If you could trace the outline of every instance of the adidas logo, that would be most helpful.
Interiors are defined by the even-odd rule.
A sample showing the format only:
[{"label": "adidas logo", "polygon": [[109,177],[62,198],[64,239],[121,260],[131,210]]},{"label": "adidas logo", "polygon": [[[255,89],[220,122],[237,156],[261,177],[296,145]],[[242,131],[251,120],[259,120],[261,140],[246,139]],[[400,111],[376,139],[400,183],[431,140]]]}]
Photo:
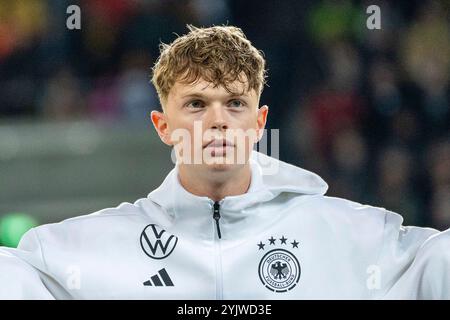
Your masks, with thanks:
[{"label": "adidas logo", "polygon": [[148,280],[143,283],[144,286],[175,286],[164,267],[163,269],[159,270],[157,274],[153,276]]}]

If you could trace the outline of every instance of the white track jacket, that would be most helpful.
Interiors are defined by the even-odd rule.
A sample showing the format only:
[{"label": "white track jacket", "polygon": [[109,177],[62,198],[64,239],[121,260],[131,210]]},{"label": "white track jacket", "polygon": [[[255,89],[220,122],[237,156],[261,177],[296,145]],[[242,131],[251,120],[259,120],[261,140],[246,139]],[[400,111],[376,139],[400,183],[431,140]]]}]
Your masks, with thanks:
[{"label": "white track jacket", "polygon": [[73,218],[58,223],[45,225],[32,229],[24,235],[17,249],[0,248],[0,298],[7,299],[450,299],[450,230],[440,232],[434,229],[402,226],[403,217],[387,210],[324,195],[328,187],[320,177],[313,173],[254,151],[251,158],[252,181],[248,192],[242,195],[226,197],[219,202],[187,192],[179,183],[176,165],[158,189],[134,203],[122,203],[118,207],[104,209],[92,214]]}]

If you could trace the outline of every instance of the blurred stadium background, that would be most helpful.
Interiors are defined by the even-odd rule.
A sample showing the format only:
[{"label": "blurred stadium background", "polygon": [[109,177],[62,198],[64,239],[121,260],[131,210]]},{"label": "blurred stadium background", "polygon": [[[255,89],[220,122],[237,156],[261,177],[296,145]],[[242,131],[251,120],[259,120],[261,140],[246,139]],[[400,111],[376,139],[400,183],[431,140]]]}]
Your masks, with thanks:
[{"label": "blurred stadium background", "polygon": [[[186,23],[202,26],[229,24],[241,27],[255,46],[265,52],[270,76],[261,101],[270,107],[268,128],[280,128],[280,158],[321,175],[330,185],[329,194],[389,209],[404,215],[405,223],[442,229],[450,227],[450,44],[449,1],[358,1],[336,0],[325,1],[195,0],[0,0],[0,243],[14,247],[22,233],[33,225],[57,221],[144,197],[159,184],[172,166],[169,149],[160,142],[150,123],[149,112],[159,106],[155,90],[149,82],[150,69],[158,54],[158,42],[170,42],[179,34],[186,33]],[[382,30],[368,30],[366,8],[372,4],[380,5]],[[81,30],[66,29],[67,7],[76,3],[81,9]]]}]

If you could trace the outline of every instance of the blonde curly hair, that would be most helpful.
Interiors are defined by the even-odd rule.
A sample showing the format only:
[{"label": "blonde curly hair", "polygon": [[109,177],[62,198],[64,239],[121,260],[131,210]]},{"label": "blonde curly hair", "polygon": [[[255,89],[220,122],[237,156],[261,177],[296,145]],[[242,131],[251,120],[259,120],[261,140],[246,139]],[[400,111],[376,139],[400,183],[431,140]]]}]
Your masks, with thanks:
[{"label": "blonde curly hair", "polygon": [[176,81],[189,84],[194,83],[201,78],[217,86],[223,86],[229,93],[237,94],[230,89],[229,85],[237,80],[243,83],[247,83],[247,91],[255,90],[258,95],[260,95],[266,82],[267,71],[265,67],[266,63],[262,51],[256,49],[246,37],[241,29],[233,26],[216,26],[205,28],[199,28],[191,25],[186,25],[190,32],[177,38],[170,44],[160,43],[160,55],[152,69],[152,82],[156,89],[162,106],[166,103],[170,91]]}]

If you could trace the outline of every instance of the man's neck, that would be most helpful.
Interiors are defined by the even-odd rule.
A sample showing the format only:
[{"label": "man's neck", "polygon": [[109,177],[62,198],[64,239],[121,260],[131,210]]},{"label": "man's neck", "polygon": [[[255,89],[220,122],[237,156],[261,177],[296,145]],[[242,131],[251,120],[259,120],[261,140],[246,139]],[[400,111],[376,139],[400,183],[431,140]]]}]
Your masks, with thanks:
[{"label": "man's neck", "polygon": [[178,176],[181,185],[189,192],[198,196],[205,196],[215,201],[220,201],[225,197],[243,194],[248,191],[251,181],[251,169],[249,163],[230,172],[226,171],[214,172],[199,172],[196,170],[192,170],[188,165],[179,165]]}]

